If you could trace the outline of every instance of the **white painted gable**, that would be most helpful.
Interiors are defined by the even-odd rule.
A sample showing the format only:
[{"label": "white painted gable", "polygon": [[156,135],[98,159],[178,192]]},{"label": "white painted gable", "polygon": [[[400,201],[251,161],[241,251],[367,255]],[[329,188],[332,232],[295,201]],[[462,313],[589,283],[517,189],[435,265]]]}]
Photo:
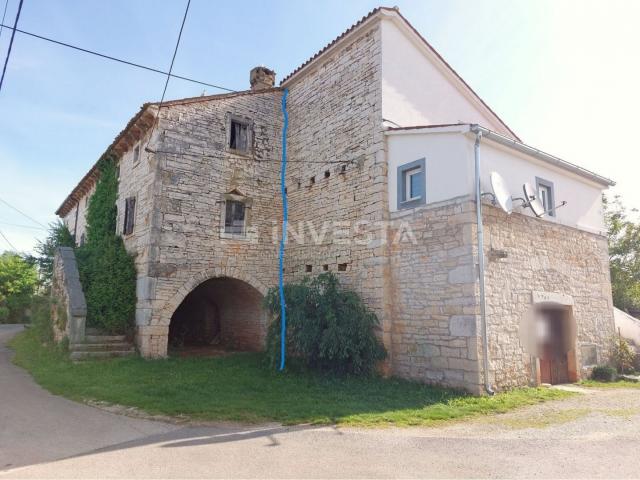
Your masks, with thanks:
[{"label": "white painted gable", "polygon": [[480,124],[502,134],[515,139],[514,135],[445,63],[405,21],[394,12],[384,14],[381,23],[382,51],[382,111],[384,119],[391,122],[390,126],[432,125],[462,123]]}]

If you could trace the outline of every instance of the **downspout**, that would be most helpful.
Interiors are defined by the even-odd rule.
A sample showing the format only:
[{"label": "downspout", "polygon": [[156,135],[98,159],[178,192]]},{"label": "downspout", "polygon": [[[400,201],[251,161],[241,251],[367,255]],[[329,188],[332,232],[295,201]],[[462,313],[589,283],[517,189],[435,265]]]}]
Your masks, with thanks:
[{"label": "downspout", "polygon": [[489,351],[486,312],[485,277],[484,252],[484,233],[482,213],[481,169],[480,168],[480,143],[482,136],[482,131],[476,126],[472,126],[471,131],[475,133],[476,137],[474,146],[475,168],[475,194],[476,206],[477,228],[477,241],[478,257],[481,325],[483,356],[484,387],[489,396],[495,393],[491,387],[489,376]]}]

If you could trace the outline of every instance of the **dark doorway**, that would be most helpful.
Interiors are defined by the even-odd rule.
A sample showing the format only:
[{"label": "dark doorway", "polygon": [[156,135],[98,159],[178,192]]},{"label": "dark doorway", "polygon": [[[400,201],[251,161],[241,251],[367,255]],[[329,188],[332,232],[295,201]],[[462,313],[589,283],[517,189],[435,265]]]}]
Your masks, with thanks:
[{"label": "dark doorway", "polygon": [[571,312],[569,308],[555,307],[541,308],[539,321],[543,331],[539,362],[540,383],[555,384],[567,383],[576,381],[575,357],[574,342],[575,334],[573,330]]},{"label": "dark doorway", "polygon": [[219,277],[205,281],[188,294],[173,314],[169,328],[169,348],[175,353],[182,355],[190,354],[202,356],[223,354],[230,351],[258,351],[263,349],[265,334],[265,317],[262,308],[262,295],[254,287],[243,281],[226,277]]}]

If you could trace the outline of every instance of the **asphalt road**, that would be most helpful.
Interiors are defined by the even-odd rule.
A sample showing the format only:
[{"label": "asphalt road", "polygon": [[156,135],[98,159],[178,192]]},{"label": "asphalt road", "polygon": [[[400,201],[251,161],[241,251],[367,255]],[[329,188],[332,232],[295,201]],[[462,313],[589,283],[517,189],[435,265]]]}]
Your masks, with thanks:
[{"label": "asphalt road", "polygon": [[[287,428],[277,425],[245,426],[181,426],[120,416],[51,395],[36,385],[28,375],[10,363],[8,351],[0,346],[0,478],[418,478],[533,478],[639,478],[638,447],[640,443],[640,390],[615,390],[591,391],[566,400],[524,408],[512,413],[461,422],[437,428],[377,429],[352,429],[304,426]],[[17,327],[0,326],[0,344],[17,331]]]}]

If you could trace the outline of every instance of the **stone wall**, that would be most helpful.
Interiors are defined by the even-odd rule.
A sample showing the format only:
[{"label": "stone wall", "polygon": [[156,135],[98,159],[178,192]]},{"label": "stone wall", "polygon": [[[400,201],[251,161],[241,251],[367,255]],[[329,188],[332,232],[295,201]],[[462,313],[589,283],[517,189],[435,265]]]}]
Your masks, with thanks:
[{"label": "stone wall", "polygon": [[582,365],[582,346],[596,345],[599,362],[608,360],[610,341],[614,333],[613,308],[610,283],[607,238],[561,225],[548,220],[515,213],[508,215],[496,208],[486,205],[484,209],[486,273],[487,316],[492,376],[494,384],[500,388],[504,388],[529,384],[535,367],[530,356],[525,352],[519,340],[519,325],[522,318],[532,307],[532,292],[547,292],[571,298],[573,314],[577,325],[577,341],[576,348],[578,371]]},{"label": "stone wall", "polygon": [[[145,277],[139,280],[139,304],[145,301],[145,309],[137,315],[139,348],[148,357],[166,355],[168,328],[172,314],[188,293],[200,283],[212,277],[227,276],[244,281],[264,295],[268,287],[277,284],[277,248],[272,239],[272,229],[279,223],[280,207],[277,177],[279,172],[281,120],[280,108],[281,90],[274,89],[250,94],[233,94],[210,101],[175,103],[162,112],[162,117],[151,144],[156,172],[153,194],[154,203],[148,242],[148,269]],[[224,193],[235,192],[247,198],[249,204],[246,239],[227,238],[221,233]],[[253,149],[247,155],[228,150],[226,142],[229,114],[249,119],[253,122]]]},{"label": "stone wall", "polygon": [[[388,262],[387,247],[379,240],[370,242],[362,241],[368,231],[384,228],[377,224],[387,218],[386,195],[387,170],[382,129],[381,96],[381,42],[379,24],[342,47],[320,63],[310,72],[296,79],[289,87],[288,111],[289,115],[287,184],[288,188],[290,233],[285,258],[286,280],[299,280],[303,277],[329,271],[337,273],[342,283],[355,289],[380,318],[384,343],[390,348],[390,327],[385,285],[388,280]],[[360,227],[363,234],[355,232]]]},{"label": "stone wall", "polygon": [[54,339],[58,342],[67,337],[71,343],[83,342],[85,336],[85,330],[87,309],[84,294],[80,282],[74,251],[71,247],[59,247],[55,253],[51,294],[52,298],[51,317],[54,333]]},{"label": "stone wall", "polygon": [[[474,204],[464,199],[455,199],[411,210],[396,212],[392,216],[395,226],[390,237],[391,295],[394,299],[392,310],[392,330],[393,348],[392,371],[399,376],[448,386],[465,388],[475,393],[480,393],[482,385],[479,360],[479,329],[477,280],[473,251],[475,225]],[[395,234],[402,229],[413,233],[416,241],[402,240]]]}]

